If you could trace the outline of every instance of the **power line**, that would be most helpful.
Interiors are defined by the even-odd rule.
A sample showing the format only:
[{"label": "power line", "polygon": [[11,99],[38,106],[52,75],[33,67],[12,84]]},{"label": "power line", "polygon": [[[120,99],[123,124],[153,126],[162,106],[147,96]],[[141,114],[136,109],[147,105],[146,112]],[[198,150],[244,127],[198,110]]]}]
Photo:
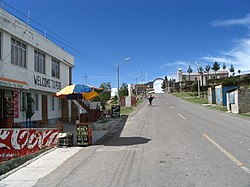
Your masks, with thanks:
[{"label": "power line", "polygon": [[[33,19],[18,10],[14,7],[2,0],[0,0],[3,3],[26,18],[30,21],[34,22],[36,24],[46,30],[46,33],[47,38],[53,41],[63,48],[68,48],[68,50],[72,50],[78,54],[86,58],[92,62],[99,65],[103,66],[103,68],[107,69],[107,65],[110,66],[112,65],[104,63],[93,55],[88,52],[83,50],[77,46],[70,42],[64,39],[60,36],[51,30],[44,26],[39,23]],[[36,30],[41,34],[43,33],[43,31],[31,24],[28,25],[30,26]],[[23,20],[19,17],[15,15],[17,18],[23,22],[26,22]],[[53,35],[48,34],[47,35],[47,31],[56,36],[56,37],[51,36]],[[60,39],[57,39],[58,38]],[[69,44],[66,44],[67,43]]]}]

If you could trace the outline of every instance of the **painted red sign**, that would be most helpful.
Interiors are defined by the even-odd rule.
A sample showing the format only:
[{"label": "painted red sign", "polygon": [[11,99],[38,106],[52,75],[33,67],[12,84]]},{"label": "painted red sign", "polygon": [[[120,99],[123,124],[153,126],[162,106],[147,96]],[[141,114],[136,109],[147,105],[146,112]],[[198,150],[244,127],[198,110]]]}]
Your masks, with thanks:
[{"label": "painted red sign", "polygon": [[36,152],[45,147],[53,147],[57,145],[58,139],[58,135],[59,133],[57,129],[7,129],[4,129],[0,130],[0,162],[1,162],[32,153]]},{"label": "painted red sign", "polygon": [[18,93],[16,90],[14,93],[15,98],[14,96],[14,118],[18,118],[19,116],[19,111],[18,98]]}]

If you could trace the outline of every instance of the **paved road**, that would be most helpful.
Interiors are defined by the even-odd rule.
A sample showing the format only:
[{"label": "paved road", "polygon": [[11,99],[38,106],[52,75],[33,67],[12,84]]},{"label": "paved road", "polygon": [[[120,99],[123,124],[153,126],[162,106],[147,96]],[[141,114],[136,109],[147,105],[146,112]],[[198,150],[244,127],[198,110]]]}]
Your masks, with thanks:
[{"label": "paved road", "polygon": [[180,100],[170,95],[161,94],[156,96],[153,102],[153,107],[149,107],[145,104],[138,112],[128,118],[123,130],[111,139],[111,135],[106,142],[99,145],[89,147],[82,149],[47,176],[39,180],[35,186],[105,186],[109,187],[126,186],[218,186],[250,186],[250,120],[236,117],[226,113],[215,111]]}]

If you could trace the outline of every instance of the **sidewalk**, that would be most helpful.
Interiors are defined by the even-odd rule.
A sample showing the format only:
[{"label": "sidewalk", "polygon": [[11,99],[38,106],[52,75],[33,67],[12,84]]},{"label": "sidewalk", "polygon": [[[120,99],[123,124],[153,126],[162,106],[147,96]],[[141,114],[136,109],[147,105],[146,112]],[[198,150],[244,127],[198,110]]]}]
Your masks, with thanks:
[{"label": "sidewalk", "polygon": [[[65,161],[69,158],[76,154],[80,150],[86,147],[76,147],[76,125],[71,123],[64,123],[64,132],[69,132],[74,134],[73,141],[73,147],[63,148],[55,148],[29,161],[17,168],[4,175],[0,176],[0,187],[12,186],[25,187],[33,186],[39,179],[44,177],[50,173],[58,167]],[[93,144],[99,140],[116,127],[120,122],[124,118],[111,118],[108,122],[104,123],[93,123],[92,140]]]}]

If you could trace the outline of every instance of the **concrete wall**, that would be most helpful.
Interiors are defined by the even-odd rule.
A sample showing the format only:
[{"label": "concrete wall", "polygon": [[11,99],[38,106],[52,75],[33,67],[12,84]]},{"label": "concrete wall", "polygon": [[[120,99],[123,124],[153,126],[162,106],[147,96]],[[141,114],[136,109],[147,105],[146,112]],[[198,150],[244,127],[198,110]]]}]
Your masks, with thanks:
[{"label": "concrete wall", "polygon": [[209,104],[213,104],[212,95],[212,89],[210,86],[207,91],[208,103]]},{"label": "concrete wall", "polygon": [[[244,89],[238,89],[232,92],[234,92],[234,101],[236,101],[232,104],[231,105],[228,101],[227,107],[228,111],[231,111],[233,113],[246,113],[250,112],[250,90]],[[229,102],[230,95],[229,97],[229,92],[227,95],[227,99]]]},{"label": "concrete wall", "polygon": [[244,89],[240,89],[236,90],[238,91],[238,101],[239,113],[245,113],[250,112],[250,90]]},{"label": "concrete wall", "polygon": [[220,106],[223,105],[223,100],[222,89],[222,85],[217,86],[215,88],[215,92],[216,104]]},{"label": "concrete wall", "polygon": [[58,139],[58,129],[48,129],[42,128],[44,129],[1,129],[0,132],[1,136],[2,134],[0,141],[1,146],[0,153],[0,163],[4,161],[8,160],[29,154],[36,152],[40,150],[45,147],[53,147],[57,145]]}]

